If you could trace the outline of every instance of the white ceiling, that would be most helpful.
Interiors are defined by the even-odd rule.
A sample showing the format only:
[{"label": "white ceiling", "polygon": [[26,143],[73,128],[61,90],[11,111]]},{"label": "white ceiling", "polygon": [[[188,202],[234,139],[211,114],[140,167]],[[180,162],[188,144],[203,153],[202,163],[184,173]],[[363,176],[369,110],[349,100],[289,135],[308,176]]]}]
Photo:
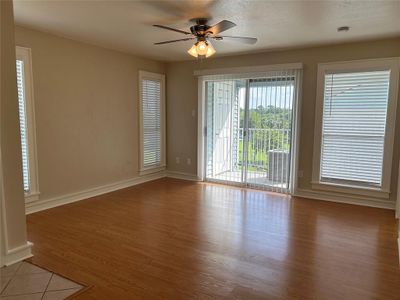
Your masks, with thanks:
[{"label": "white ceiling", "polygon": [[[254,45],[246,45],[225,41],[215,41],[213,44],[217,51],[218,56],[303,46],[351,41],[393,36],[400,36],[400,1],[343,1],[339,0],[321,1],[215,0],[141,1],[119,1],[115,0],[101,1],[91,0],[81,1],[77,0],[59,1],[14,0],[15,19],[17,24],[81,41],[146,57],[162,60],[180,60],[191,59],[185,51],[192,45],[191,41],[155,46],[154,42],[186,37],[180,34],[153,27],[152,24],[162,24],[186,30],[193,24],[188,20],[195,17],[212,17],[211,24],[226,19],[232,21],[238,26],[223,33],[227,35],[253,36],[258,38],[258,43]],[[338,26],[351,26],[350,32],[336,32]]]}]

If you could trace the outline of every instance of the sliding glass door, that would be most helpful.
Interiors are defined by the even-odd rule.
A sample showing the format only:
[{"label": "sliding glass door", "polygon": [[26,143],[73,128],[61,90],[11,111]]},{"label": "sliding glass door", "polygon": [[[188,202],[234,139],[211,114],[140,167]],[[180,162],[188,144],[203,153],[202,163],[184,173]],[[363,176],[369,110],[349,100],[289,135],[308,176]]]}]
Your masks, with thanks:
[{"label": "sliding glass door", "polygon": [[215,80],[206,82],[207,108],[207,125],[206,178],[239,183],[243,182],[242,177],[243,157],[242,153],[243,145],[241,138],[243,134],[240,130],[240,124],[243,123],[243,108],[240,106],[244,104],[244,97],[240,92],[246,86],[246,81],[240,80]]},{"label": "sliding glass door", "polygon": [[298,71],[286,71],[282,72],[272,72],[255,77],[241,78],[229,78],[225,77],[211,78],[205,81],[206,103],[206,146],[205,173],[206,180],[237,184],[282,192],[288,191],[290,187],[290,176],[292,152],[294,103],[297,94],[298,76]]}]

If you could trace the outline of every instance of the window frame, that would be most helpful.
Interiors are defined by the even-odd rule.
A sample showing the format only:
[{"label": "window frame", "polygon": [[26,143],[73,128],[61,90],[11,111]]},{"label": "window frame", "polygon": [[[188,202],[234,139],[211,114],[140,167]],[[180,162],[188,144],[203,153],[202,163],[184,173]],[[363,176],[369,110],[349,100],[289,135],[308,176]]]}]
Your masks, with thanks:
[{"label": "window frame", "polygon": [[28,153],[29,175],[29,191],[24,193],[26,203],[37,201],[40,195],[39,188],[38,163],[37,154],[36,131],[34,95],[33,77],[31,48],[16,46],[16,60],[20,60],[23,62],[24,80],[25,109],[26,115],[26,125]]},{"label": "window frame", "polygon": [[[157,73],[139,70],[139,129],[140,133],[139,135],[140,139],[139,164],[140,167],[139,172],[140,175],[145,175],[165,170],[166,166],[166,115],[165,92],[165,75]],[[142,81],[147,79],[148,80],[158,81],[161,83],[160,96],[160,110],[161,138],[161,159],[160,164],[148,167],[144,167],[144,147],[143,114]]]},{"label": "window frame", "polygon": [[[323,63],[318,64],[315,116],[314,141],[312,179],[312,188],[326,191],[355,194],[380,198],[388,199],[390,194],[390,185],[395,133],[396,112],[398,97],[399,72],[400,66],[400,58],[396,57],[394,58],[370,59],[364,60]],[[383,70],[390,70],[389,90],[384,145],[384,152],[382,170],[382,182],[381,187],[372,187],[342,183],[323,182],[320,178],[321,164],[322,131],[324,99],[325,75],[332,73],[346,73],[370,71],[381,71]]]}]

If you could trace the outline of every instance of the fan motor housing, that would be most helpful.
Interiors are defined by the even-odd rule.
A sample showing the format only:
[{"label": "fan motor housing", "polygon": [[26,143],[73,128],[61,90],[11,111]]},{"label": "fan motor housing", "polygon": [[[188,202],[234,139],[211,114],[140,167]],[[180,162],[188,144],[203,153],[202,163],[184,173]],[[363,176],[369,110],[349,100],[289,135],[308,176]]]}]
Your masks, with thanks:
[{"label": "fan motor housing", "polygon": [[191,26],[190,29],[192,33],[193,34],[197,36],[204,36],[206,35],[206,31],[212,26],[207,25],[207,24],[209,20],[206,18],[195,18],[190,20],[191,21],[196,23],[196,25]]},{"label": "fan motor housing", "polygon": [[200,35],[200,36],[204,36],[206,33],[206,31],[211,27],[208,25],[202,25],[196,24],[198,25],[191,26],[190,29],[192,33],[193,34],[197,36]]}]

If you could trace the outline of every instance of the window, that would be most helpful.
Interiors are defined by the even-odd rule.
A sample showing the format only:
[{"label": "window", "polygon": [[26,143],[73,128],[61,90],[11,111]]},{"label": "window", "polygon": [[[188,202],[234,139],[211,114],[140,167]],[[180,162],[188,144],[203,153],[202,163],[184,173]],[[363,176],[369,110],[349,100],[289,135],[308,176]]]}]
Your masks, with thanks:
[{"label": "window", "polygon": [[31,59],[31,53],[29,48],[16,47],[16,68],[17,80],[18,98],[19,110],[20,128],[22,155],[23,186],[25,194],[26,203],[37,200],[39,195],[37,169],[36,146],[35,120],[34,109],[33,88]]},{"label": "window", "polygon": [[165,75],[141,71],[139,73],[140,95],[140,126],[141,162],[140,173],[143,174],[160,171],[165,168]]},{"label": "window", "polygon": [[399,65],[399,59],[384,59],[331,64],[321,64],[318,68],[318,79],[314,157],[313,183],[318,189],[321,185],[347,187],[382,192],[379,196],[388,197],[389,193],[395,118]]}]

